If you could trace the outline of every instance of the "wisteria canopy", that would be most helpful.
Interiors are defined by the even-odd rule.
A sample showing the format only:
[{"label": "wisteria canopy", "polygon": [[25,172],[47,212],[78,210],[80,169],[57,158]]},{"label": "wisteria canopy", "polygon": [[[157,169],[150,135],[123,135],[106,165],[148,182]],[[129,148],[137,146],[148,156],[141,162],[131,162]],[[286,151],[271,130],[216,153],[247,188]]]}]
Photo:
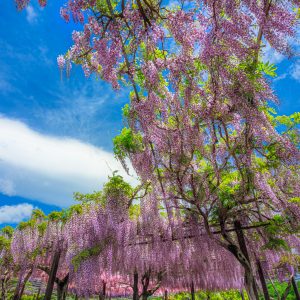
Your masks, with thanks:
[{"label": "wisteria canopy", "polygon": [[[63,55],[59,55],[57,61],[60,69],[68,76],[72,64],[81,64],[86,76],[96,76],[110,83],[114,89],[130,88],[129,102],[122,111],[126,126],[114,140],[114,152],[127,171],[129,160],[139,178],[139,185],[133,188],[114,172],[101,192],[86,195],[74,194],[81,203],[67,210],[46,216],[36,210],[30,221],[20,224],[14,232],[3,230],[0,242],[0,276],[4,286],[13,276],[20,278],[13,300],[21,299],[23,286],[30,277],[47,282],[46,299],[50,299],[54,282],[58,285],[58,298],[64,298],[67,291],[80,297],[132,296],[133,300],[146,299],[155,293],[159,295],[187,291],[204,290],[210,291],[236,289],[245,289],[250,300],[258,300],[262,290],[265,299],[270,299],[266,287],[266,278],[284,280],[294,285],[296,298],[299,299],[294,277],[300,262],[299,222],[300,218],[299,137],[300,112],[285,117],[278,115],[273,104],[279,102],[271,87],[271,78],[275,76],[276,67],[262,58],[266,46],[290,57],[295,53],[291,42],[299,29],[300,0],[205,0],[173,2],[152,0],[69,0],[61,9],[61,15],[68,22],[71,18],[82,24],[82,31],[73,31],[74,45]],[[29,0],[16,0],[18,10],[27,7]],[[47,2],[40,0],[43,7]]]}]

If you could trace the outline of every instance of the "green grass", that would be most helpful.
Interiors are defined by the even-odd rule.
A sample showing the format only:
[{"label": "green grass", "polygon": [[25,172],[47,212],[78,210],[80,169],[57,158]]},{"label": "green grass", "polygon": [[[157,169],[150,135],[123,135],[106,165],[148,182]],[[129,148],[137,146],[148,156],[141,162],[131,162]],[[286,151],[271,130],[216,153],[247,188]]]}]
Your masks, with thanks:
[{"label": "green grass", "polygon": [[[277,282],[274,282],[275,287],[278,292],[280,296],[280,298],[283,294],[288,284],[285,282],[281,283]],[[271,284],[268,284],[268,288],[271,299],[272,298],[277,300],[278,298],[278,297],[275,290]],[[286,299],[289,300],[296,300],[294,290],[292,285],[289,293]],[[297,282],[298,288],[300,292],[300,282]],[[265,300],[263,299],[265,298],[261,297],[262,300]]]},{"label": "green grass", "polygon": [[[239,291],[233,290],[228,291],[218,292],[209,292],[199,291],[195,293],[195,300],[240,300],[242,299]],[[191,300],[191,293],[183,292],[176,294],[168,294],[168,300]],[[286,282],[281,283],[279,282],[274,282],[275,287],[280,295],[280,299],[283,294],[287,286]],[[277,300],[278,298],[275,290],[271,284],[268,284],[268,288],[271,299]],[[36,300],[36,295],[25,294],[22,296],[22,300]],[[287,300],[295,300],[295,296],[294,291],[292,285],[287,298]],[[26,293],[34,293],[32,286],[29,282],[26,286]],[[152,300],[161,300],[163,297],[151,297]],[[40,295],[38,300],[42,300],[45,295]],[[74,297],[68,296],[67,299],[68,300],[74,299]],[[56,300],[55,290],[52,298]],[[245,300],[249,299],[244,291]],[[9,294],[8,300],[12,298],[12,293]],[[299,289],[300,291],[300,282],[297,283]],[[263,295],[259,299],[264,300]],[[89,298],[92,299],[98,299],[96,298]]]}]

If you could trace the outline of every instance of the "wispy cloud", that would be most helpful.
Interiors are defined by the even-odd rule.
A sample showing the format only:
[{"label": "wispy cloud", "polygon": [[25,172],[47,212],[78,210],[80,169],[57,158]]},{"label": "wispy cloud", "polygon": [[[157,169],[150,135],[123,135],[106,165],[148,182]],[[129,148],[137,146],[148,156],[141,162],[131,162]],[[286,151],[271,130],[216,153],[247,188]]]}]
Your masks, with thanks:
[{"label": "wispy cloud", "polygon": [[274,79],[273,78],[273,82],[277,82],[286,78],[287,78],[288,74],[289,73],[284,73],[280,75]]},{"label": "wispy cloud", "polygon": [[263,59],[265,62],[269,62],[273,64],[278,64],[284,60],[285,58],[286,57],[282,54],[278,52],[271,47],[269,43],[267,43],[263,50]]},{"label": "wispy cloud", "polygon": [[103,183],[107,181],[107,177],[112,174],[112,171],[117,170],[129,181],[136,182],[136,180],[128,176],[116,160],[113,154],[102,149],[80,141],[75,139],[65,138],[60,138],[41,134],[31,129],[22,122],[0,117],[0,173],[4,176],[7,181],[11,182],[14,188],[14,193],[19,196],[61,206],[69,205],[72,201],[72,195],[74,191],[87,192],[100,189]]},{"label": "wispy cloud", "polygon": [[293,79],[300,81],[300,60],[298,60],[291,66],[290,70],[290,74]]},{"label": "wispy cloud", "polygon": [[26,17],[27,21],[31,24],[35,23],[37,20],[38,15],[37,14],[34,8],[30,5],[29,4],[26,8]]},{"label": "wispy cloud", "polygon": [[10,196],[16,195],[15,194],[15,190],[13,182],[11,180],[4,178],[0,178],[0,192],[5,195]]},{"label": "wispy cloud", "polygon": [[103,114],[102,118],[105,118],[103,103],[109,101],[110,94],[108,93],[100,96],[94,92],[98,89],[91,84],[87,83],[81,85],[79,89],[75,87],[71,88],[69,86],[65,86],[62,90],[52,91],[52,96],[56,101],[56,107],[49,109],[36,109],[34,113],[36,117],[40,118],[43,123],[56,131],[58,128],[61,133],[69,135],[76,133],[76,137],[80,137],[86,140],[90,140],[89,134],[90,135],[95,132],[95,129],[102,123],[101,119],[95,120],[101,111]]},{"label": "wispy cloud", "polygon": [[8,205],[2,206],[0,206],[0,224],[9,223],[13,223],[15,224],[20,222],[30,217],[34,208],[33,205],[27,203],[23,203],[21,204],[9,206]]},{"label": "wispy cloud", "polygon": [[51,107],[47,107],[40,105],[38,100],[34,103],[38,104],[33,108],[29,121],[35,120],[41,130],[59,135],[65,135],[109,149],[111,148],[111,140],[122,127],[121,112],[121,107],[128,101],[128,90],[122,90],[115,94],[109,87],[101,84],[98,80],[90,79],[79,82],[63,78],[61,85],[45,92],[50,96],[46,97],[56,104]]}]

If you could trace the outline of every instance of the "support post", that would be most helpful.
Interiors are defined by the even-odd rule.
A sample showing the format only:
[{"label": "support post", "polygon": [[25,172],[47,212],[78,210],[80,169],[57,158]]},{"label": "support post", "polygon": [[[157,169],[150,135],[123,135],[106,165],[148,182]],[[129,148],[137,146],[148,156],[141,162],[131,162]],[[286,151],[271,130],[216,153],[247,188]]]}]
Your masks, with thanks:
[{"label": "support post", "polygon": [[168,300],[168,292],[169,291],[165,290],[164,295],[164,300]]},{"label": "support post", "polygon": [[262,287],[265,300],[270,300],[270,297],[266,282],[262,266],[260,260],[257,258],[256,260],[258,271],[259,276]]},{"label": "support post", "polygon": [[138,274],[136,270],[134,273],[133,291],[133,300],[139,300],[138,289]]},{"label": "support post", "polygon": [[55,281],[58,268],[59,264],[60,257],[61,253],[60,250],[56,250],[54,253],[51,266],[51,270],[50,271],[46,289],[45,294],[44,300],[51,300],[51,298]]},{"label": "support post", "polygon": [[195,300],[195,292],[194,287],[194,283],[192,280],[191,287],[191,300]]}]

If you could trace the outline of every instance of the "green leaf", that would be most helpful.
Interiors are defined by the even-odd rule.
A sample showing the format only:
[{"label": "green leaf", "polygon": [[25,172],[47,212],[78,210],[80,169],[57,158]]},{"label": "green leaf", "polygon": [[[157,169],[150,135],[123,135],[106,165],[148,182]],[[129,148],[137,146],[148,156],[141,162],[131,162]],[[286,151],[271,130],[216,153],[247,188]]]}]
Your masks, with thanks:
[{"label": "green leaf", "polygon": [[114,152],[117,158],[122,159],[124,159],[128,153],[134,153],[139,151],[143,149],[142,140],[142,135],[138,133],[134,133],[130,128],[124,127],[119,135],[117,136],[113,139],[114,147]]},{"label": "green leaf", "polygon": [[5,227],[1,229],[1,231],[2,233],[10,238],[13,236],[14,231],[13,227],[9,226],[5,226]]},{"label": "green leaf", "polygon": [[139,215],[140,217],[140,205],[138,204],[134,204],[130,206],[129,209],[129,217],[131,220],[135,220],[138,219]]},{"label": "green leaf", "polygon": [[113,176],[109,177],[109,181],[104,185],[103,190],[103,194],[105,198],[109,196],[110,197],[115,197],[115,199],[123,198],[121,197],[124,195],[127,197],[131,197],[133,194],[133,189],[130,184],[125,181],[121,175],[117,175],[117,172],[113,172]]},{"label": "green leaf", "polygon": [[78,254],[73,257],[72,262],[75,272],[77,271],[81,264],[83,262],[91,257],[99,255],[105,248],[108,243],[111,242],[111,237],[109,236],[105,238],[100,242],[100,243],[90,248],[82,250]]},{"label": "green leaf", "polygon": [[44,234],[47,228],[47,222],[45,221],[43,222],[42,222],[37,226],[39,234],[42,235]]},{"label": "green leaf", "polygon": [[258,70],[261,72],[265,73],[267,75],[272,77],[276,77],[277,75],[275,71],[277,70],[277,67],[275,65],[268,62],[264,63],[265,62],[259,62],[258,65]]}]

